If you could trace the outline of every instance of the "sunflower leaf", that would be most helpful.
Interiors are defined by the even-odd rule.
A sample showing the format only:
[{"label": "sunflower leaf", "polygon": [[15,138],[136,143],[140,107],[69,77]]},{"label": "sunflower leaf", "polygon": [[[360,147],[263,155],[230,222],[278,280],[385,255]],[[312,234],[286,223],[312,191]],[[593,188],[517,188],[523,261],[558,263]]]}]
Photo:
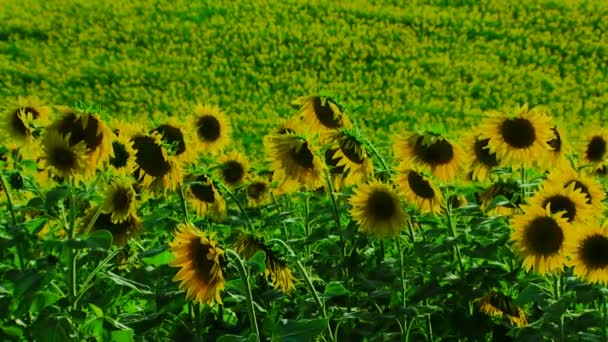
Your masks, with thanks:
[{"label": "sunflower leaf", "polygon": [[82,249],[86,248],[106,250],[110,248],[112,243],[112,235],[109,231],[105,230],[100,230],[91,234],[85,239],[80,239],[76,238],[68,241],[69,246],[75,249]]},{"label": "sunflower leaf", "polygon": [[248,261],[249,266],[251,269],[253,273],[264,273],[266,269],[266,255],[264,251],[259,251],[251,257]]},{"label": "sunflower leaf", "polygon": [[304,320],[288,320],[282,325],[275,326],[272,338],[273,341],[278,340],[285,342],[307,341],[311,341],[323,332],[327,327],[327,319],[306,319]]}]

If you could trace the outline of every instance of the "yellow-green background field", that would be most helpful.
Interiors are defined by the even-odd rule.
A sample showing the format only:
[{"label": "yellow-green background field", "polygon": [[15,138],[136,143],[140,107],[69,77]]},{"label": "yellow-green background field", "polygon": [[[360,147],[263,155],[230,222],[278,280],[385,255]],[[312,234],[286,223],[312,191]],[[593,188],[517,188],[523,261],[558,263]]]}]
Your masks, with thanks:
[{"label": "yellow-green background field", "polygon": [[298,96],[321,92],[336,95],[352,112],[351,117],[371,131],[387,132],[395,121],[427,119],[451,126],[461,127],[470,125],[469,118],[477,118],[485,111],[525,103],[548,106],[554,115],[567,118],[605,115],[608,105],[607,29],[608,3],[604,1],[210,1],[69,1],[1,0],[0,8],[0,98],[21,94],[35,95],[51,103],[70,104],[79,100],[100,104],[115,116],[146,116],[154,112],[178,114],[197,102],[218,104],[231,114],[238,134],[248,148],[260,146],[259,135],[268,131],[277,118],[294,114],[289,103]]}]

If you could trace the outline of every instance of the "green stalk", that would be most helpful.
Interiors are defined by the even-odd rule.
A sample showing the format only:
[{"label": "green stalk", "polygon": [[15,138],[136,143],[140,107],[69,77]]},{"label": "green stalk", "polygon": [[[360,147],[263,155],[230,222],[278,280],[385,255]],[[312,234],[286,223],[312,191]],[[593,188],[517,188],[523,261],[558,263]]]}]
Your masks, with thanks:
[{"label": "green stalk", "polygon": [[221,185],[223,189],[230,197],[236,204],[239,209],[239,210],[243,216],[246,226],[249,232],[253,232],[253,227],[251,223],[251,221],[245,209],[238,199],[236,197],[227,187],[222,184]]},{"label": "green stalk", "polygon": [[237,253],[230,249],[227,249],[225,252],[235,258],[238,270],[244,287],[248,305],[247,307],[252,331],[254,331],[256,335],[258,341],[260,341],[260,336],[259,329],[257,323],[256,318],[251,289],[249,285],[249,280],[245,266],[243,261]]},{"label": "green stalk", "polygon": [[390,168],[383,157],[369,140],[365,138],[363,138],[363,139],[365,143],[370,149],[380,162],[383,169],[386,172],[390,175],[391,174],[391,170]]},{"label": "green stalk", "polygon": [[184,214],[184,223],[187,224],[190,222],[187,203],[184,193],[184,188],[181,182],[179,183],[178,184],[178,193],[182,207]]},{"label": "green stalk", "polygon": [[[561,274],[556,274],[554,279],[553,288],[554,299],[558,302],[561,296]],[[560,337],[559,341],[564,342],[565,340],[564,319],[564,314],[562,313],[560,314],[559,329]]]},{"label": "green stalk", "polygon": [[[74,182],[73,177],[69,177],[68,185],[69,195],[69,217],[67,233],[68,235],[68,241],[73,240],[74,236],[75,225],[76,211],[76,198],[74,188]],[[77,273],[75,265],[75,256],[72,247],[68,245],[68,281],[70,298],[75,299],[77,292],[76,287],[76,283]]]},{"label": "green stalk", "polygon": [[603,319],[603,323],[602,332],[603,330],[602,337],[602,341],[605,342],[608,340],[608,336],[607,319],[608,321],[607,314],[607,306],[606,295],[602,295],[602,307]]},{"label": "green stalk", "polygon": [[97,209],[94,215],[91,220],[88,224],[84,232],[84,235],[87,235],[92,228],[102,212],[103,208],[100,204]]},{"label": "green stalk", "polygon": [[[6,196],[7,200],[7,205],[11,218],[13,229],[17,229],[17,222],[15,213],[11,194],[4,176],[3,172],[0,172],[0,180]],[[22,243],[22,239],[19,239],[16,244],[17,253],[18,259],[18,266],[19,270],[23,270],[24,264],[23,258],[24,256]]]},{"label": "green stalk", "polygon": [[462,257],[459,245],[457,241],[457,235],[455,226],[452,220],[452,210],[451,205],[448,200],[448,202],[446,205],[446,210],[447,224],[452,237],[455,241],[454,249],[459,265],[459,269],[461,273],[464,272],[464,268],[462,260]]},{"label": "green stalk", "polygon": [[[399,254],[399,258],[400,274],[402,289],[402,304],[405,312],[406,310],[406,283],[404,267],[403,256],[403,252],[401,244],[401,237],[399,234],[396,239],[396,246],[398,250]],[[407,341],[407,335],[405,329],[407,322],[407,314],[404,318],[404,322],[402,330],[403,341]],[[400,321],[397,319],[398,323]]]}]

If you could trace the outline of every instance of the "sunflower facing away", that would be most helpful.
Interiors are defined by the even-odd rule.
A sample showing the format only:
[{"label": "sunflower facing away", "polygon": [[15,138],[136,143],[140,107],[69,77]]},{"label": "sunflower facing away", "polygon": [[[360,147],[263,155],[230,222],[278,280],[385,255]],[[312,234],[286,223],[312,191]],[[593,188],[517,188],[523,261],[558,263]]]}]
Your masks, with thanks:
[{"label": "sunflower facing away", "polygon": [[249,164],[246,157],[240,153],[236,152],[232,152],[224,155],[219,161],[220,163],[218,172],[224,184],[225,184],[231,187],[236,187],[242,184],[249,170]]},{"label": "sunflower facing away", "polygon": [[195,139],[200,150],[200,152],[215,155],[219,154],[230,141],[231,127],[229,122],[226,116],[219,107],[202,105],[195,105],[193,116],[190,120],[190,125],[195,131]]},{"label": "sunflower facing away", "polygon": [[175,118],[168,118],[163,124],[159,125],[150,132],[152,134],[156,133],[160,135],[163,145],[167,149],[169,157],[174,157],[181,162],[191,162],[196,158],[197,154],[189,132],[184,125],[178,123]]},{"label": "sunflower facing away", "polygon": [[479,133],[475,132],[466,139],[466,143],[469,165],[469,169],[471,173],[471,180],[475,180],[484,182],[490,179],[490,174],[493,168],[498,167],[500,164],[496,154],[489,152],[488,145],[489,139],[485,139],[481,138]]},{"label": "sunflower facing away", "polygon": [[579,277],[591,283],[599,283],[605,286],[608,285],[608,232],[605,227],[591,226],[578,230],[568,244],[567,249],[568,254],[571,258],[570,265],[574,267],[574,274]]},{"label": "sunflower facing away", "polygon": [[294,284],[295,278],[284,260],[276,252],[266,245],[264,243],[261,238],[257,238],[248,234],[241,234],[235,245],[235,250],[246,259],[249,259],[259,251],[263,251],[266,256],[265,269],[264,276],[270,277],[274,287],[284,293],[288,293],[295,288]]},{"label": "sunflower facing away", "polygon": [[398,139],[393,146],[395,156],[399,161],[405,165],[418,165],[429,170],[434,176],[443,181],[450,181],[454,179],[464,167],[464,152],[460,147],[443,137],[428,133],[424,134],[417,133],[413,133],[404,138]]},{"label": "sunflower facing away", "polygon": [[303,122],[303,129],[309,133],[316,133],[329,130],[334,130],[350,126],[350,122],[343,112],[343,108],[331,98],[319,96],[305,96],[297,99],[292,103],[295,105],[300,106],[299,116]]},{"label": "sunflower facing away", "polygon": [[54,130],[46,129],[42,138],[41,144],[43,152],[43,160],[48,168],[57,176],[66,178],[71,177],[81,176],[86,173],[87,167],[86,155],[87,151],[86,146],[84,142],[80,142],[74,145],[69,144],[70,136],[65,136]]},{"label": "sunflower facing away", "polygon": [[507,319],[513,324],[519,327],[527,326],[527,319],[524,311],[514,303],[512,298],[505,295],[497,291],[493,290],[484,296],[476,300],[479,310],[489,316],[495,316]]},{"label": "sunflower facing away", "polygon": [[361,231],[374,235],[379,238],[392,237],[397,236],[406,219],[406,214],[403,210],[401,202],[396,191],[391,186],[373,180],[371,183],[365,184],[358,187],[348,201],[352,207],[350,213],[354,221],[358,223]]},{"label": "sunflower facing away", "polygon": [[608,156],[608,130],[602,129],[595,129],[590,132],[585,139],[582,148],[578,149],[580,150],[582,159],[585,163],[590,164],[597,168],[601,167],[606,160]]},{"label": "sunflower facing away", "polygon": [[523,265],[527,271],[532,270],[540,274],[556,272],[561,272],[564,264],[565,248],[566,241],[568,241],[572,228],[565,217],[550,213],[549,208],[544,208],[536,206],[523,206],[524,213],[514,216],[512,225],[513,229],[511,237],[515,244],[516,249],[523,258]]},{"label": "sunflower facing away", "polygon": [[199,174],[197,175],[191,175],[187,177],[189,180],[189,186],[188,197],[192,206],[194,207],[199,215],[207,216],[216,221],[220,222],[225,220],[227,215],[226,203],[225,200],[217,189],[211,178],[204,174]]},{"label": "sunflower facing away", "polygon": [[516,166],[532,166],[540,161],[545,160],[547,153],[551,150],[547,142],[551,140],[554,136],[551,130],[551,118],[543,112],[534,108],[528,109],[528,105],[524,105],[515,109],[515,115],[508,115],[500,113],[491,113],[489,118],[480,125],[481,139],[489,139],[488,148],[490,153],[495,153],[499,160],[509,165]]},{"label": "sunflower facing away", "polygon": [[411,169],[403,169],[396,178],[396,182],[399,186],[406,199],[413,203],[421,212],[432,214],[440,214],[443,202],[443,196],[439,189],[434,185],[431,179],[427,177],[419,170],[409,168]]},{"label": "sunflower facing away", "polygon": [[130,138],[136,151],[136,170],[134,174],[135,178],[139,180],[143,186],[156,190],[172,190],[176,188],[182,177],[182,173],[178,163],[175,159],[169,156],[166,150],[162,145],[161,137],[157,134],[147,135],[139,133]]},{"label": "sunflower facing away", "polygon": [[131,135],[121,129],[114,130],[114,137],[112,141],[112,151],[110,155],[109,164],[112,169],[121,175],[131,175],[135,172],[136,166],[136,151],[133,146],[133,141],[130,139]]},{"label": "sunflower facing away", "polygon": [[[342,130],[341,131],[331,134],[330,139],[334,144],[334,148],[329,150],[336,151],[330,156],[330,160],[334,163],[334,170],[340,170],[343,178],[342,184],[346,186],[355,185],[366,182],[372,178],[374,169],[372,161],[369,157],[362,142],[358,140],[355,136],[346,131]],[[327,164],[327,155],[326,162]]]},{"label": "sunflower facing away", "polygon": [[604,211],[604,206],[602,202],[606,195],[601,184],[594,179],[588,176],[583,173],[579,173],[571,167],[567,166],[556,170],[550,173],[547,180],[548,182],[562,185],[565,188],[572,188],[585,196],[585,203],[589,208],[590,206],[589,215],[597,220],[601,219]]},{"label": "sunflower facing away", "polygon": [[112,184],[108,189],[105,196],[105,200],[103,206],[103,212],[111,215],[111,219],[113,223],[120,223],[127,219],[131,214],[136,213],[136,193],[133,187],[133,182],[126,178],[114,178]]},{"label": "sunflower facing away", "polygon": [[187,299],[191,299],[200,304],[205,304],[222,303],[220,294],[225,284],[222,264],[224,252],[218,245],[214,238],[213,234],[209,235],[199,230],[191,224],[178,224],[173,241],[169,244],[175,259],[170,262],[170,266],[181,268],[172,280],[180,282],[179,288],[185,290]]},{"label": "sunflower facing away", "polygon": [[266,153],[272,168],[274,170],[273,179],[277,181],[280,187],[296,182],[300,185],[312,190],[322,187],[324,184],[325,166],[317,154],[315,149],[305,138],[289,133],[280,135],[273,135],[266,139]]},{"label": "sunflower facing away", "polygon": [[252,207],[257,207],[261,205],[266,204],[271,198],[270,196],[271,186],[270,182],[261,177],[257,176],[249,181],[245,189],[248,201],[248,205]]},{"label": "sunflower facing away", "polygon": [[[488,215],[506,216],[508,217],[520,211],[519,205],[523,204],[521,193],[521,188],[518,182],[514,180],[509,179],[507,180],[500,180],[490,186],[478,195],[478,199],[485,214]],[[509,200],[507,203],[500,203],[493,208],[489,208],[489,206],[497,196],[502,196]]]},{"label": "sunflower facing away", "polygon": [[44,126],[47,122],[50,111],[50,107],[44,105],[38,99],[30,97],[19,97],[14,100],[9,102],[4,106],[0,115],[1,119],[0,124],[0,136],[7,147],[13,149],[17,148],[29,150],[32,146],[39,133],[38,128]]},{"label": "sunflower facing away", "polygon": [[[113,244],[120,246],[126,245],[129,239],[136,237],[143,229],[143,225],[139,217],[135,213],[131,213],[123,220],[119,223],[113,221],[112,214],[102,212],[94,223],[91,229],[91,233],[100,230],[107,230],[112,234],[113,240]],[[89,225],[98,209],[98,207],[93,207],[88,210],[86,215],[84,218],[84,222],[83,227],[87,227]]]}]

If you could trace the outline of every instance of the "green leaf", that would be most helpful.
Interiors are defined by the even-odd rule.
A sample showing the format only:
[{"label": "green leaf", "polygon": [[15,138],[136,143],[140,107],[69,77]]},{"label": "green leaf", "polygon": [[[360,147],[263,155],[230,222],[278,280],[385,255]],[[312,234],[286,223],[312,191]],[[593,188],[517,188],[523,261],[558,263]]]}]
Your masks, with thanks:
[{"label": "green leaf", "polygon": [[168,263],[174,259],[174,257],[170,250],[166,250],[163,252],[150,257],[142,258],[143,262],[149,265],[156,266],[167,265]]},{"label": "green leaf", "polygon": [[488,205],[485,210],[489,211],[499,206],[503,206],[511,204],[511,202],[509,199],[502,195],[497,195],[499,196],[494,197]]},{"label": "green leaf", "polygon": [[95,249],[106,250],[110,248],[112,243],[112,234],[108,231],[104,230],[100,230],[94,232],[86,237],[86,239],[75,239],[68,241],[68,245],[75,249],[82,249],[86,248]]},{"label": "green leaf", "polygon": [[30,234],[37,234],[44,226],[48,221],[48,219],[44,217],[40,217],[32,220],[27,221],[24,225],[27,230]]},{"label": "green leaf", "polygon": [[38,171],[38,167],[37,163],[33,160],[27,159],[28,160],[23,160],[18,164],[21,166],[25,169],[36,172]]},{"label": "green leaf", "polygon": [[153,294],[151,290],[147,285],[136,282],[120,276],[109,271],[102,275],[111,280],[118,285],[128,287],[133,289],[142,294]]},{"label": "green leaf", "polygon": [[217,342],[245,342],[250,340],[248,339],[250,338],[237,335],[223,335],[217,339]]},{"label": "green leaf", "polygon": [[323,295],[324,298],[331,298],[339,296],[348,295],[352,293],[342,285],[341,282],[331,282],[326,285]]},{"label": "green leaf", "polygon": [[251,267],[252,272],[255,273],[264,273],[266,266],[266,256],[264,251],[259,251],[253,255],[248,261],[249,267]]},{"label": "green leaf", "polygon": [[283,342],[311,341],[323,332],[327,327],[327,319],[309,319],[307,320],[288,320],[285,324],[275,327],[275,331],[273,331],[273,340],[279,340]]},{"label": "green leaf", "polygon": [[58,203],[67,197],[69,193],[67,187],[65,186],[58,186],[47,192],[46,197],[46,202],[47,210],[48,210],[55,207]]},{"label": "green leaf", "polygon": [[111,331],[111,341],[116,342],[130,342],[134,341],[134,331],[131,329],[127,329],[123,330]]},{"label": "green leaf", "polygon": [[89,303],[89,306],[97,318],[98,317],[104,317],[104,314],[102,309],[95,305],[91,303]]}]

